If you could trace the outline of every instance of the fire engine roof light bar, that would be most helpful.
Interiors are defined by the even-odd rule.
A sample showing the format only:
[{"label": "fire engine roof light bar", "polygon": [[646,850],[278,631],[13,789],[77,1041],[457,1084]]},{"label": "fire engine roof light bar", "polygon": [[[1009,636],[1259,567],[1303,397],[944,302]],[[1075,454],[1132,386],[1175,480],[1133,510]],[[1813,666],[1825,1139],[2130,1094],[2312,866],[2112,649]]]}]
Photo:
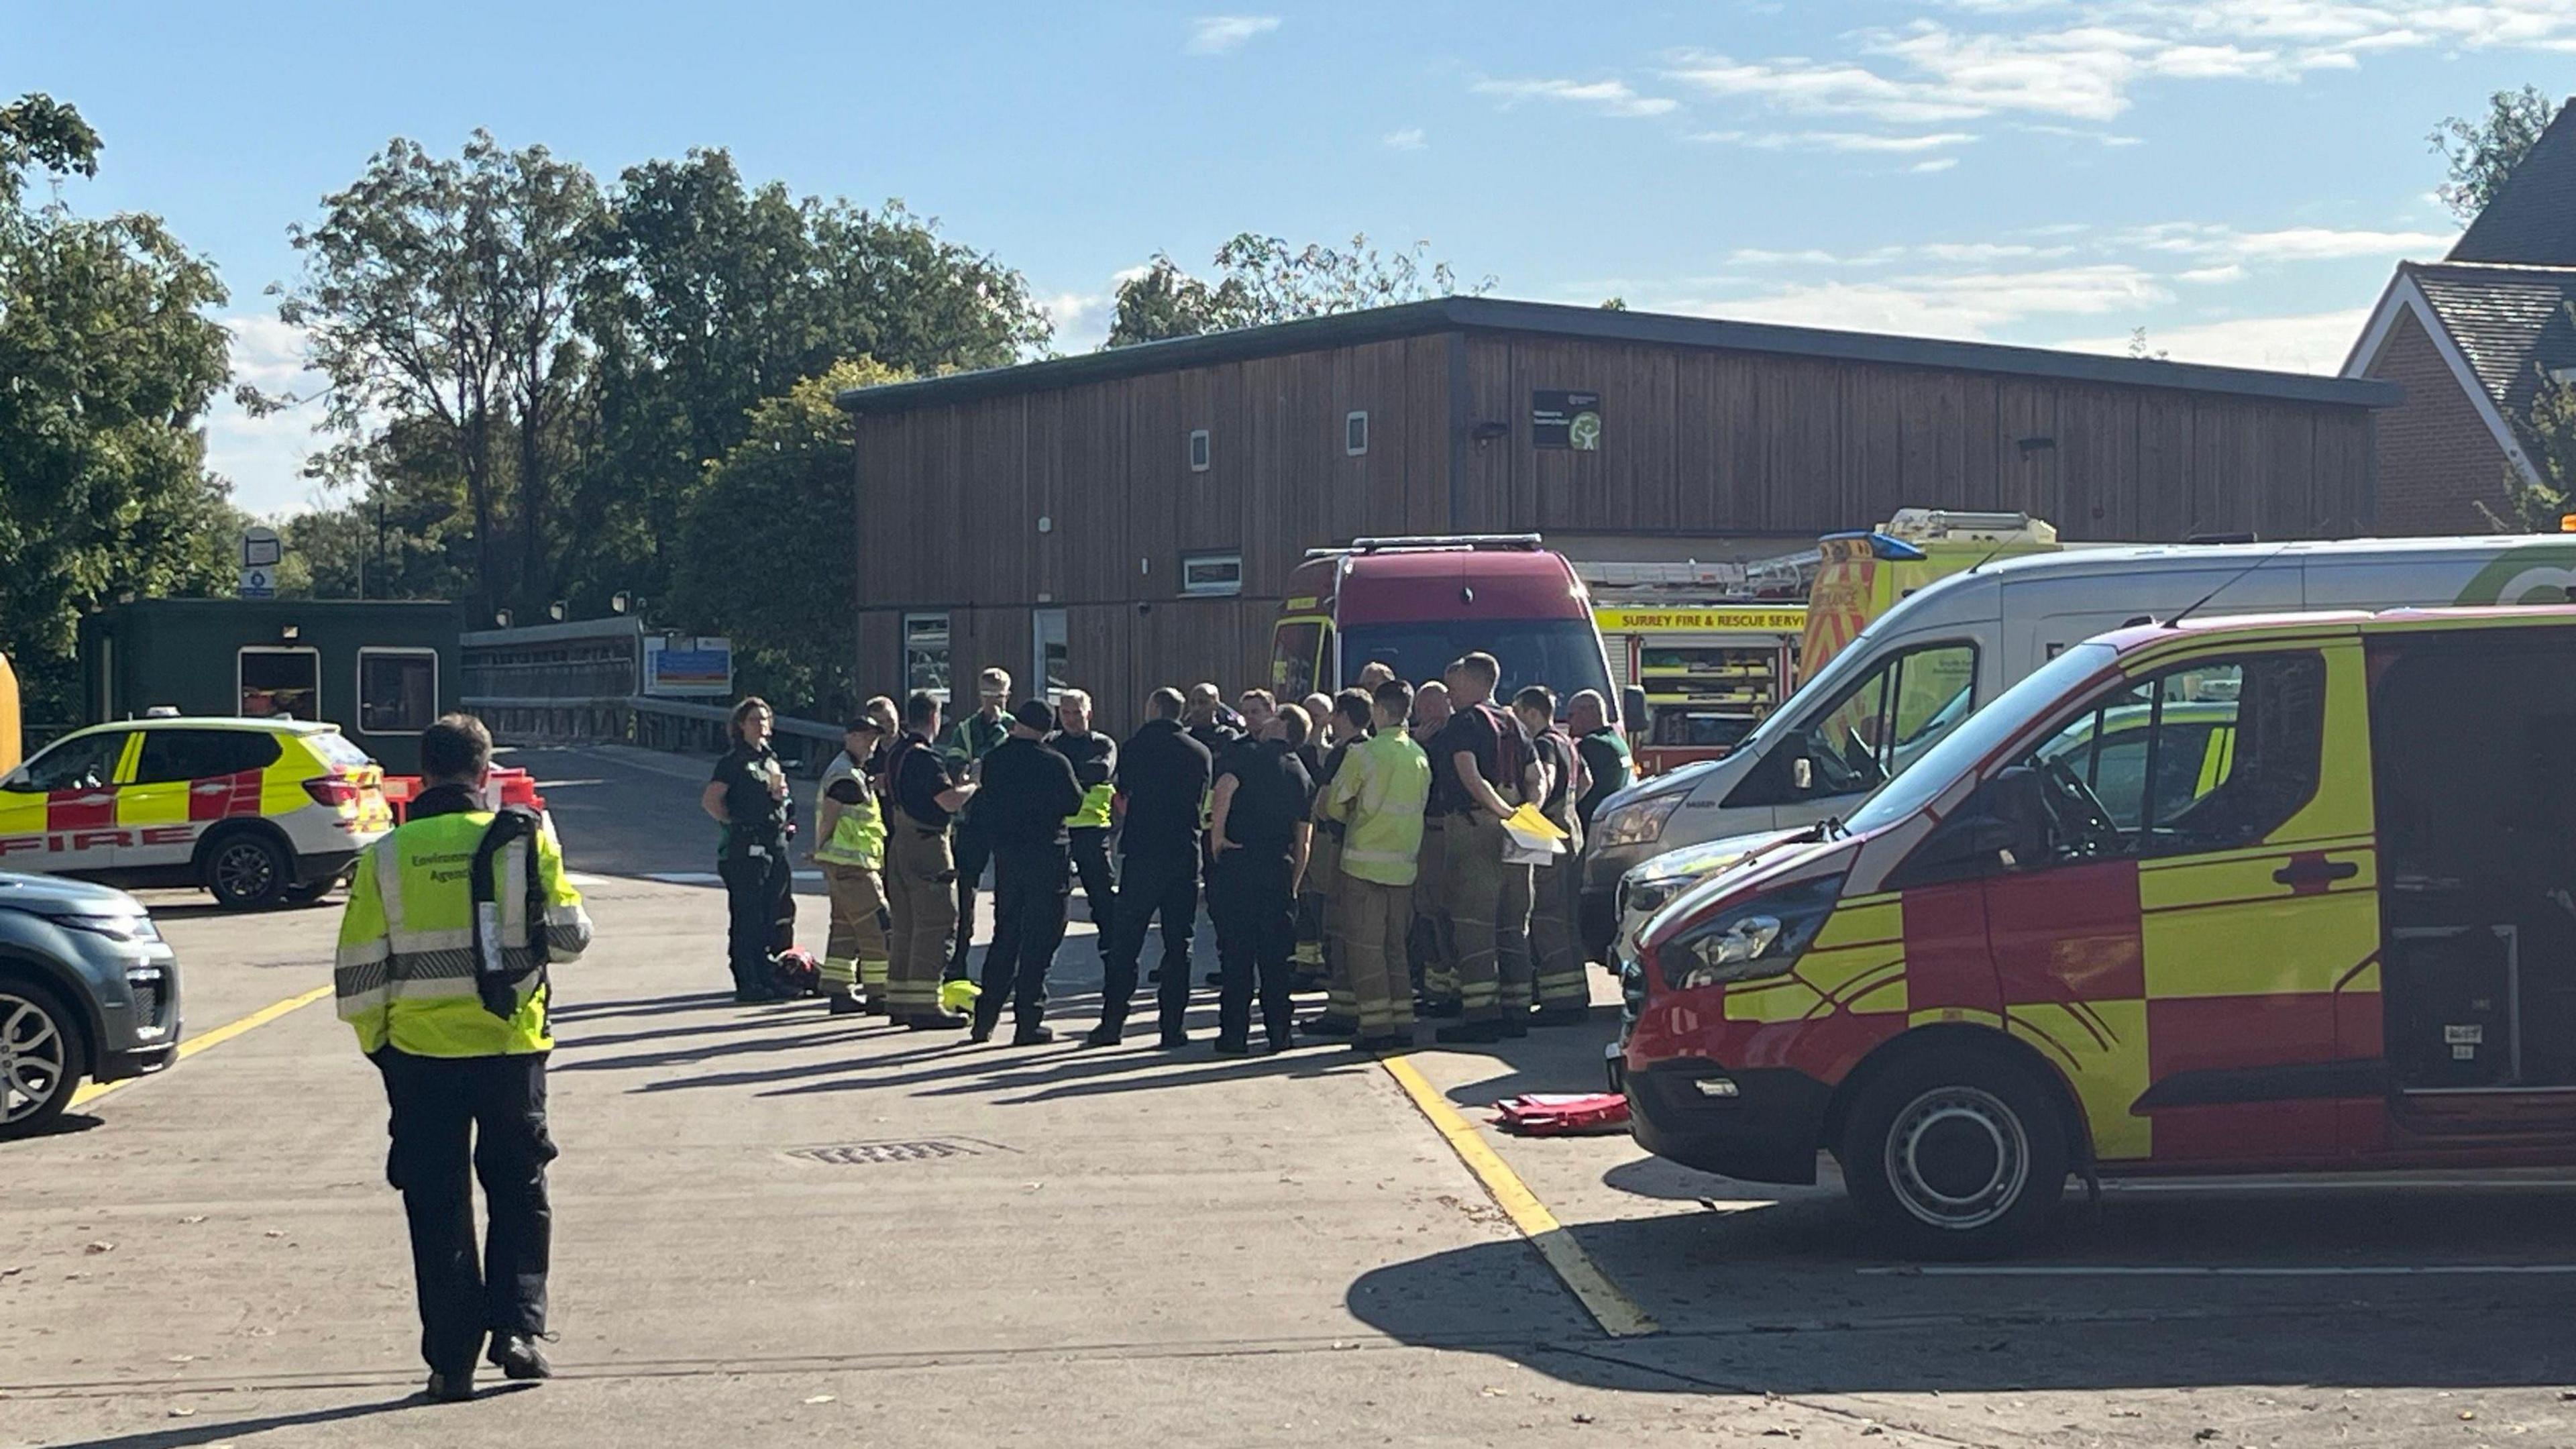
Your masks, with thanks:
[{"label": "fire engine roof light bar", "polygon": [[1354,539],[1347,547],[1309,548],[1304,555],[1308,558],[1324,558],[1383,551],[1416,549],[1497,550],[1536,550],[1542,546],[1541,534],[1522,534],[1367,537]]}]

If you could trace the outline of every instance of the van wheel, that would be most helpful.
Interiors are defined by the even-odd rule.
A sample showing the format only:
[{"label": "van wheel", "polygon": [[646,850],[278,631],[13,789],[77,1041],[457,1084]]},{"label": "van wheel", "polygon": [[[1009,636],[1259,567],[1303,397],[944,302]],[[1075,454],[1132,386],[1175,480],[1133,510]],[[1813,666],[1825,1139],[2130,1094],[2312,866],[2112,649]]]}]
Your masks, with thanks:
[{"label": "van wheel", "polygon": [[0,981],[0,1140],[28,1136],[61,1117],[88,1068],[82,1042],[67,1011],[49,991],[10,978]]},{"label": "van wheel", "polygon": [[284,848],[265,834],[239,831],[216,840],[207,850],[202,869],[204,885],[221,907],[233,910],[263,909],[281,903],[292,884],[291,862]]},{"label": "van wheel", "polygon": [[2069,1167],[2066,1125],[2046,1088],[2019,1065],[1989,1053],[1944,1048],[1901,1060],[1865,1087],[1837,1153],[1851,1194],[1862,1210],[1910,1256],[1980,1258],[2008,1253],[2047,1224],[2062,1196]]}]

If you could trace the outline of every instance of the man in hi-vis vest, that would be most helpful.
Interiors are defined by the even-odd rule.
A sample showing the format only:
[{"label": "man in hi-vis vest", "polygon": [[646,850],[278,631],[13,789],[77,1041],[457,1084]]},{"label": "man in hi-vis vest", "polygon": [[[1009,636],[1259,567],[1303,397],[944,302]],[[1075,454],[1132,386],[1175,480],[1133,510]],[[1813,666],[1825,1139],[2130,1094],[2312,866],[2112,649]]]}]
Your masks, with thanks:
[{"label": "man in hi-vis vest", "polygon": [[868,764],[885,736],[880,721],[864,715],[845,725],[844,751],[831,762],[821,779],[815,816],[818,841],[811,854],[825,876],[831,921],[820,974],[830,1014],[887,1015],[889,949],[878,911],[886,904],[882,878],[887,834],[880,805],[868,776]]},{"label": "man in hi-vis vest", "polygon": [[[479,719],[454,713],[434,721],[420,738],[425,787],[403,826],[360,852],[339,937],[333,978],[339,1011],[382,1074],[392,1112],[388,1180],[404,1194],[431,1399],[471,1399],[478,1350],[513,1381],[551,1377],[543,1352],[551,1229],[545,1166],[558,1154],[547,1125],[545,1065],[550,1048],[548,964],[578,957],[591,941],[592,926],[565,874],[550,823],[526,808],[486,809],[492,739]],[[471,1185],[480,1175],[489,1213],[488,1243],[478,1260]]]}]

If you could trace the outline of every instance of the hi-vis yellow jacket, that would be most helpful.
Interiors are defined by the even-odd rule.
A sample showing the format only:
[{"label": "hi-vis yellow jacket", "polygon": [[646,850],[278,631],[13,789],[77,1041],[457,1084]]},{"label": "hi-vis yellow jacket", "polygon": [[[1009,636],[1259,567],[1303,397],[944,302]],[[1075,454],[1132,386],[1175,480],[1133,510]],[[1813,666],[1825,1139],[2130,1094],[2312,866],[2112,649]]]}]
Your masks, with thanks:
[{"label": "hi-vis yellow jacket", "polygon": [[[531,1054],[552,1049],[545,989],[533,975],[519,987],[516,1013],[505,1021],[483,1005],[476,988],[469,870],[492,814],[477,809],[414,819],[360,853],[334,959],[338,1015],[353,1025],[365,1052],[389,1045],[406,1054],[446,1058]],[[534,965],[531,930],[542,930],[551,961],[577,958],[591,941],[592,927],[576,891],[564,880],[560,851],[550,825],[535,836],[511,842],[494,860],[503,962],[518,969]],[[545,906],[541,923],[527,920],[531,844]]]}]

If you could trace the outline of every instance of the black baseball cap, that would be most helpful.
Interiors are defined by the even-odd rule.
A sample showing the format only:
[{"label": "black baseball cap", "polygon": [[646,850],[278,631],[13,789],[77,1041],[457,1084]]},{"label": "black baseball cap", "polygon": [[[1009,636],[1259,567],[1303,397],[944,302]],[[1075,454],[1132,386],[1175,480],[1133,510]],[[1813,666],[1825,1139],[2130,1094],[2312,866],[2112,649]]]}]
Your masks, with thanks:
[{"label": "black baseball cap", "polygon": [[1043,700],[1032,698],[1023,701],[1012,710],[1013,717],[1020,725],[1044,734],[1053,729],[1055,724],[1055,710]]}]

